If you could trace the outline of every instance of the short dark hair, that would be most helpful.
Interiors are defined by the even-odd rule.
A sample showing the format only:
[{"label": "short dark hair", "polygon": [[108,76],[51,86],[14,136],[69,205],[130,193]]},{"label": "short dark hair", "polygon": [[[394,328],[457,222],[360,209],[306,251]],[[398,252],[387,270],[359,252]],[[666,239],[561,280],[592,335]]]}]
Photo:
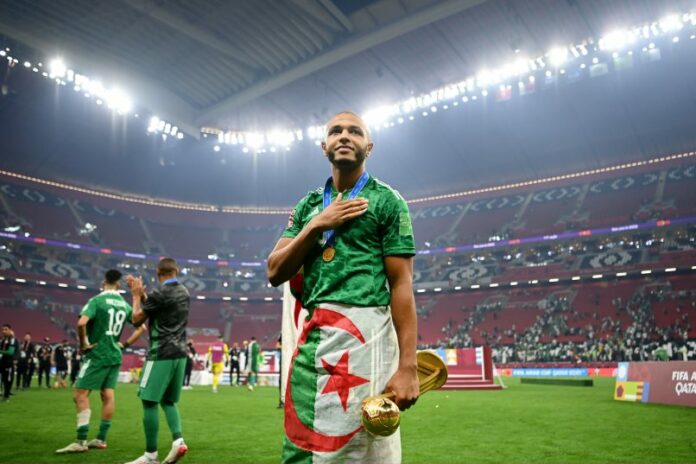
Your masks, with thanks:
[{"label": "short dark hair", "polygon": [[2,327],[4,328],[7,327],[8,329],[12,329],[12,326],[10,324],[4,323]]},{"label": "short dark hair", "polygon": [[176,261],[174,258],[166,257],[160,260],[157,265],[157,274],[165,274],[178,273],[179,269]]},{"label": "short dark hair", "polygon": [[120,280],[122,276],[122,274],[119,270],[115,269],[111,269],[105,272],[105,281],[109,284],[114,284]]}]

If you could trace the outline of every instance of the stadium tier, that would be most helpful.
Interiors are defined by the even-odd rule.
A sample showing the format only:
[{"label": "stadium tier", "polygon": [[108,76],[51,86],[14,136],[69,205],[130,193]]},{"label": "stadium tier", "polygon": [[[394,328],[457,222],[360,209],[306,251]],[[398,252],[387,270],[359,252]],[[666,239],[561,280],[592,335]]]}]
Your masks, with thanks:
[{"label": "stadium tier", "polygon": [[[411,208],[418,247],[448,246],[558,233],[566,230],[618,226],[651,219],[670,219],[688,216],[696,211],[691,200],[696,184],[696,164],[666,166],[659,170],[644,172],[644,168],[615,177],[596,176],[583,183],[559,183],[551,189],[518,189],[506,195],[479,195],[468,201],[418,205]],[[93,244],[139,253],[151,251],[186,258],[202,259],[213,254],[221,259],[264,259],[279,236],[287,220],[286,214],[245,214],[187,211],[102,198],[76,192],[35,185],[5,177],[0,186],[2,216],[4,223],[36,236]],[[97,227],[92,231],[85,227],[87,223]]]},{"label": "stadium tier", "polygon": [[[486,290],[438,293],[417,296],[418,324],[418,341],[421,346],[476,346],[484,344],[495,347],[516,345],[531,334],[535,345],[571,344],[575,347],[602,341],[617,343],[629,333],[642,330],[650,343],[667,340],[684,340],[696,338],[696,302],[696,284],[690,275],[675,275],[669,277],[590,282],[560,287],[523,288],[506,291]],[[2,317],[22,331],[30,331],[39,337],[48,336],[55,340],[67,337],[74,339],[74,325],[81,307],[91,295],[88,291],[34,286],[4,282],[0,283],[0,299],[3,305]],[[203,343],[207,338],[222,335],[231,342],[240,342],[255,335],[264,348],[273,349],[280,332],[281,301],[277,298],[275,303],[262,301],[228,302],[193,300],[189,321],[190,333],[196,342]]]}]

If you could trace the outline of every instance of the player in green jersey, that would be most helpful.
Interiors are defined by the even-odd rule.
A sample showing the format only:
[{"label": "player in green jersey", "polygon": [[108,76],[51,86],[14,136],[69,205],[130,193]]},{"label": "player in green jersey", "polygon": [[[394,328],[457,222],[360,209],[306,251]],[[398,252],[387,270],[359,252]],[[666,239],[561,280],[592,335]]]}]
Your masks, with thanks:
[{"label": "player in green jersey", "polygon": [[360,403],[367,396],[385,391],[392,392],[399,407],[404,410],[415,403],[419,394],[416,358],[416,340],[417,326],[412,281],[415,246],[408,206],[399,193],[386,184],[370,176],[365,169],[365,162],[373,148],[367,125],[355,113],[343,112],[334,116],[328,123],[322,150],[331,164],[332,177],[328,179],[323,189],[312,191],[299,202],[290,217],[288,226],[268,258],[268,275],[271,285],[278,286],[304,269],[303,305],[309,312],[292,361],[286,390],[283,462],[400,462],[401,450],[399,433],[377,440],[360,428]]},{"label": "player in green jersey", "polygon": [[158,406],[163,409],[173,440],[171,450],[161,464],[173,464],[183,457],[189,450],[183,439],[180,416],[177,406],[181,393],[188,353],[186,338],[186,328],[190,304],[190,296],[185,286],[177,280],[178,268],[176,261],[171,258],[163,258],[157,264],[157,275],[160,285],[150,293],[146,293],[142,279],[128,275],[126,279],[133,297],[133,324],[140,325],[147,319],[150,327],[150,343],[148,359],[143,369],[138,395],[142,401],[144,415],[143,420],[146,442],[145,453],[128,464],[158,464],[157,444],[159,424]]},{"label": "player in green jersey", "polygon": [[256,340],[255,336],[251,336],[251,341],[248,346],[248,350],[247,352],[249,357],[247,364],[249,368],[247,384],[247,388],[251,391],[253,391],[255,386],[258,381],[258,376],[260,360],[259,357],[262,356],[260,352],[260,346]]},{"label": "player in green jersey", "polygon": [[[121,274],[119,270],[110,270],[105,273],[101,294],[91,298],[81,311],[78,326],[80,349],[84,354],[84,361],[78,375],[74,393],[74,399],[77,410],[77,441],[55,452],[60,454],[85,452],[90,448],[103,449],[107,447],[106,438],[115,409],[114,393],[122,360],[122,350],[136,341],[146,329],[142,326],[137,328],[128,340],[122,344],[119,340],[126,322],[131,323],[132,309],[119,293]],[[92,390],[100,390],[102,402],[102,417],[97,438],[87,441],[91,413],[89,399],[89,395]]]}]

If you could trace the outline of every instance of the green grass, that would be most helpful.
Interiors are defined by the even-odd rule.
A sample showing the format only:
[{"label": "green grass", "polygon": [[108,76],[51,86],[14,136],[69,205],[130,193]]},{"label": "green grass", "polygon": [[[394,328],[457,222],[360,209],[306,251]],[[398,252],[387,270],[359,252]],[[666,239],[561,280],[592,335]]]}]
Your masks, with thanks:
[{"label": "green grass", "polygon": [[[492,392],[431,392],[420,399],[417,405],[402,416],[403,463],[617,463],[696,462],[696,408],[686,408],[618,402],[612,399],[613,379],[598,379],[593,388],[572,388],[548,385],[521,385],[517,379],[511,379],[507,390]],[[133,385],[119,385],[117,392],[117,411],[109,436],[109,450],[93,450],[84,455],[56,456],[52,452],[74,440],[75,413],[70,391],[32,390],[18,393],[9,403],[0,403],[0,463],[122,463],[137,457],[144,449],[140,404]],[[279,463],[282,434],[282,411],[277,409],[277,389],[261,388],[252,393],[240,388],[226,386],[215,396],[204,386],[184,392],[180,406],[185,437],[191,451],[183,463]],[[162,415],[160,427],[160,458],[164,457],[171,439]],[[90,438],[94,436],[98,427],[99,398],[93,393]]]}]

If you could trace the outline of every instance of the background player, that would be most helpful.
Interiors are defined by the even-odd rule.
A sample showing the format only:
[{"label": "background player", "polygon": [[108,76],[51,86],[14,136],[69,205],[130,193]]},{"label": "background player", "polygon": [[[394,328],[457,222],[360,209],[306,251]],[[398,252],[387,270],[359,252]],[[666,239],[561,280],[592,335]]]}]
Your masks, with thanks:
[{"label": "background player", "polygon": [[171,258],[163,258],[157,264],[157,275],[160,285],[151,294],[146,294],[142,278],[126,277],[133,296],[133,323],[138,325],[149,319],[150,331],[150,346],[148,352],[148,359],[143,370],[138,395],[142,401],[144,413],[143,422],[146,440],[146,450],[144,454],[129,464],[158,464],[157,444],[159,424],[158,404],[162,407],[173,438],[172,448],[162,464],[171,464],[176,462],[187,453],[188,449],[183,439],[180,416],[177,406],[181,393],[188,350],[186,344],[186,330],[190,305],[190,296],[186,287],[177,280],[178,268],[176,261]]},{"label": "background player", "polygon": [[248,373],[247,388],[252,392],[258,380],[258,375],[260,362],[259,358],[260,352],[260,346],[256,340],[255,336],[251,336],[251,341],[248,346],[248,355],[247,364],[249,372]]},{"label": "background player", "polygon": [[38,365],[38,386],[41,387],[43,377],[45,377],[45,384],[47,388],[50,388],[50,381],[51,361],[53,350],[49,337],[45,337],[42,345],[37,349]]},{"label": "background player", "polygon": [[[113,269],[106,272],[102,285],[103,291],[89,300],[81,312],[77,327],[80,349],[84,354],[84,362],[78,374],[74,392],[74,399],[77,411],[77,440],[69,445],[55,452],[59,454],[86,452],[89,448],[105,449],[107,435],[115,409],[115,401],[114,390],[116,386],[122,360],[122,350],[136,341],[145,330],[144,326],[138,327],[128,340],[122,344],[119,340],[126,321],[131,322],[132,309],[119,293],[121,272]],[[92,390],[101,390],[102,414],[97,438],[87,441],[91,413],[89,395]]]},{"label": "background player", "polygon": [[21,388],[23,390],[30,387],[31,381],[34,371],[35,366],[34,359],[36,350],[34,344],[31,340],[31,333],[26,333],[23,341],[20,346],[19,354],[19,358],[17,361],[17,370],[16,387],[17,389]]},{"label": "background player", "polygon": [[217,394],[220,377],[229,361],[229,349],[227,344],[223,341],[223,337],[221,335],[218,340],[212,343],[209,348],[207,355],[207,359],[206,363],[211,365],[211,371],[213,376],[212,385],[212,392]]},{"label": "background player", "polygon": [[67,339],[63,339],[61,344],[58,345],[54,348],[52,358],[52,364],[56,370],[54,381],[54,387],[55,389],[67,387],[68,363],[69,347]]},{"label": "background player", "polygon": [[184,390],[188,390],[192,389],[190,384],[194,363],[197,353],[192,339],[189,339],[187,343],[187,355],[183,388]]},{"label": "background player", "polygon": [[[232,347],[230,351],[230,386],[240,386],[240,359],[241,355],[238,342],[234,342]],[[236,371],[236,380],[232,379]]]},{"label": "background player", "polygon": [[11,394],[14,372],[14,365],[15,355],[19,349],[19,344],[16,339],[13,330],[9,324],[4,324],[2,327],[2,337],[0,340],[0,371],[2,379],[3,393],[3,401],[9,401]]}]

